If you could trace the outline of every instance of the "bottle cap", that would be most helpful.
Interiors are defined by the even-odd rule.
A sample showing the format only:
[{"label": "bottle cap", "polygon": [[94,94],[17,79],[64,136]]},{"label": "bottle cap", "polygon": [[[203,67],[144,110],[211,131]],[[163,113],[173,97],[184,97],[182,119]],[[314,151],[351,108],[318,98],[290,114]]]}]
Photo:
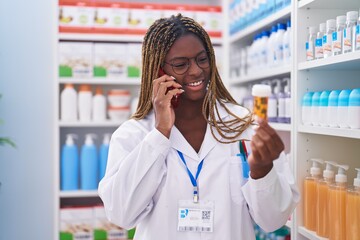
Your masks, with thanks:
[{"label": "bottle cap", "polygon": [[71,83],[66,83],[65,86],[65,88],[74,88],[74,85]]},{"label": "bottle cap", "polygon": [[355,169],[357,172],[357,177],[355,178],[354,179],[353,185],[356,187],[360,187],[360,168],[355,168]]},{"label": "bottle cap", "polygon": [[316,26],[310,26],[309,29],[309,33],[312,34],[316,34],[318,31]]},{"label": "bottle cap", "polygon": [[335,173],[332,168],[332,166],[336,166],[336,163],[329,161],[325,161],[326,165],[326,169],[323,172],[323,176],[324,178],[333,179],[335,177]]},{"label": "bottle cap", "polygon": [[311,106],[312,104],[312,97],[314,93],[312,92],[307,92],[303,97],[302,102],[302,106]]},{"label": "bottle cap", "polygon": [[342,90],[339,95],[338,102],[338,106],[346,106],[346,108],[349,104],[349,96],[351,92],[351,90]]},{"label": "bottle cap", "polygon": [[287,28],[291,27],[291,20],[288,20],[287,23]]},{"label": "bottle cap", "polygon": [[325,33],[326,29],[326,23],[320,23],[319,27],[319,31],[323,33]]},{"label": "bottle cap", "polygon": [[334,90],[330,92],[329,97],[329,101],[328,106],[336,106],[337,108],[338,104],[338,99],[340,92],[340,90]]},{"label": "bottle cap", "polygon": [[338,172],[335,177],[335,182],[340,183],[346,183],[347,181],[347,177],[345,173],[346,169],[347,171],[349,167],[348,165],[336,165],[338,168]]},{"label": "bottle cap", "polygon": [[282,23],[278,23],[277,26],[278,30],[285,30],[286,29],[286,25]]},{"label": "bottle cap", "polygon": [[321,163],[322,165],[324,161],[322,159],[316,158],[311,158],[310,161],[312,161],[312,167],[310,169],[310,175],[312,176],[321,175],[321,170],[319,166]]},{"label": "bottle cap", "polygon": [[337,25],[344,24],[345,24],[346,20],[346,16],[345,15],[341,15],[336,17],[336,21]]},{"label": "bottle cap", "polygon": [[92,90],[91,89],[90,85],[86,84],[81,84],[83,85],[80,85],[79,91],[84,91],[88,92]]},{"label": "bottle cap", "polygon": [[96,88],[95,95],[103,95],[103,91],[101,87],[99,86]]},{"label": "bottle cap", "polygon": [[350,94],[349,97],[349,104],[347,105],[352,106],[360,106],[360,88],[356,88],[358,89],[353,89]]},{"label": "bottle cap", "polygon": [[322,91],[320,97],[320,102],[319,106],[326,107],[328,106],[329,98],[330,91]]},{"label": "bottle cap", "polygon": [[320,100],[321,92],[314,92],[313,96],[312,97],[312,106],[319,106],[320,104]]},{"label": "bottle cap", "polygon": [[93,139],[98,137],[96,136],[98,135],[91,133],[87,134],[85,136],[85,145],[93,145],[94,143]]},{"label": "bottle cap", "polygon": [[336,20],[334,19],[330,19],[326,21],[326,25],[327,31],[331,28],[333,29],[336,28]]},{"label": "bottle cap", "polygon": [[347,21],[356,21],[358,18],[358,12],[356,11],[350,11],[346,13],[346,15]]},{"label": "bottle cap", "polygon": [[74,145],[74,138],[77,138],[77,135],[75,134],[69,133],[71,134],[67,134],[66,137],[66,145]]},{"label": "bottle cap", "polygon": [[263,84],[255,84],[252,88],[252,94],[253,96],[262,97],[269,97],[271,94],[271,87],[269,85]]}]

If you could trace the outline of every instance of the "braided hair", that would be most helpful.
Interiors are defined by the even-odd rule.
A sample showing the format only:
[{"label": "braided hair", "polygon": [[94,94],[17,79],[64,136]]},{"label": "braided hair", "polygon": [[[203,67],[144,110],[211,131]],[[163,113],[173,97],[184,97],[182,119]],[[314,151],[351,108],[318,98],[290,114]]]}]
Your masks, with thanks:
[{"label": "braided hair", "polygon": [[[158,78],[158,72],[164,61],[166,55],[171,47],[178,38],[187,34],[194,34],[200,39],[209,55],[210,62],[211,74],[208,89],[203,103],[202,110],[204,117],[212,127],[210,128],[213,136],[218,142],[225,143],[230,143],[238,141],[238,137],[252,124],[252,117],[250,113],[243,118],[240,118],[229,110],[224,103],[230,103],[237,104],[224,85],[216,67],[214,51],[209,37],[207,33],[197,22],[190,18],[178,15],[167,18],[161,18],[155,21],[150,27],[145,35],[142,47],[142,73],[140,95],[137,110],[131,118],[138,120],[145,118],[148,113],[152,110],[152,96],[153,80]],[[220,117],[217,101],[232,117],[231,120],[223,121]],[[214,127],[221,137],[219,139],[215,134],[213,129]]]}]

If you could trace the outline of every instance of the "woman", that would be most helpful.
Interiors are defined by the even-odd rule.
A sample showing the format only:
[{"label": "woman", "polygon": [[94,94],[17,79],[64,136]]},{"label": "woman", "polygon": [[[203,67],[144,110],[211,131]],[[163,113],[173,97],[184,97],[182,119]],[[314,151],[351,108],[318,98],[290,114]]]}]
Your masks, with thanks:
[{"label": "woman", "polygon": [[[213,48],[208,35],[202,27],[193,20],[179,15],[157,20],[149,29],[144,39],[142,51],[143,67],[140,97],[137,110],[131,119],[121,125],[112,135],[106,173],[99,186],[99,193],[110,221],[127,229],[136,227],[135,239],[158,240],[192,239],[237,240],[254,240],[253,220],[266,231],[273,231],[283,226],[295,207],[299,199],[299,195],[283,152],[284,146],[280,138],[267,122],[260,119],[255,133],[252,127],[252,117],[248,110],[238,105],[223,85],[216,66]],[[244,177],[239,152],[239,140],[249,140],[246,145],[252,149],[247,161],[250,169],[249,178]]]}]

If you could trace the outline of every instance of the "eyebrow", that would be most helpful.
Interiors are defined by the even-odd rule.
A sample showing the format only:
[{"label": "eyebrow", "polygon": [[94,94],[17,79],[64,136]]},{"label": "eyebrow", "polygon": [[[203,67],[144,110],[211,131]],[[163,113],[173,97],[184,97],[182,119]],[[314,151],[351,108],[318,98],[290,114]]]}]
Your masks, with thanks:
[{"label": "eyebrow", "polygon": [[[178,59],[182,59],[186,58],[187,59],[192,59],[188,57],[175,57],[173,58],[172,58],[168,61],[172,61]],[[191,58],[194,58],[201,54],[202,53],[206,53],[206,50],[205,49],[199,52],[193,57]]]}]

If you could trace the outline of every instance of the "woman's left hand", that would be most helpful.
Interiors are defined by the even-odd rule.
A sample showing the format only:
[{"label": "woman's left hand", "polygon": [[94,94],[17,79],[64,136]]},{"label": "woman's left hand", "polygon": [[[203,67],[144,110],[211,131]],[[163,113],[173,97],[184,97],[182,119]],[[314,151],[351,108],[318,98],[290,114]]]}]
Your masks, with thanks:
[{"label": "woman's left hand", "polygon": [[265,176],[269,173],[273,166],[273,160],[276,160],[284,149],[284,145],[281,139],[274,129],[269,125],[267,121],[259,119],[258,124],[259,124],[254,134],[250,143],[251,149],[251,153],[249,156],[248,161],[250,169],[250,174],[252,179],[257,179],[261,178]]}]

